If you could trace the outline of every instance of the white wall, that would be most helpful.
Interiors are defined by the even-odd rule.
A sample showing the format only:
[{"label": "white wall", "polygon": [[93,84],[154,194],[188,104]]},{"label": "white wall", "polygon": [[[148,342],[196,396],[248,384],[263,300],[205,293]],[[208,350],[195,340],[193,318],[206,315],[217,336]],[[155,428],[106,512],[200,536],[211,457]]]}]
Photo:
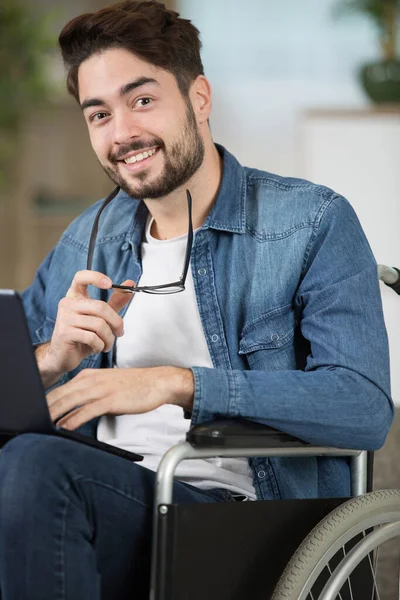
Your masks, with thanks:
[{"label": "white wall", "polygon": [[[191,19],[201,32],[204,68],[214,90],[214,109],[211,123],[215,140],[224,144],[245,164],[284,175],[304,177],[308,174],[302,116],[305,110],[312,108],[346,108],[366,106],[370,103],[358,83],[357,74],[360,65],[379,56],[377,34],[372,24],[362,16],[334,19],[332,10],[337,0],[251,0],[246,3],[241,0],[177,0],[178,9],[183,16]],[[391,235],[389,240],[385,222],[392,223],[395,229],[398,222],[397,196],[392,194],[392,205],[386,215],[383,209],[385,200],[380,193],[375,206],[370,197],[368,206],[361,206],[362,201],[352,189],[359,189],[356,180],[338,191],[346,195],[355,206],[366,230],[374,212],[378,210],[375,231],[368,231],[377,260],[400,267],[396,260],[399,254],[394,248],[397,236]],[[386,323],[392,339],[400,330],[400,300],[389,288],[383,288]],[[400,357],[400,351],[392,342],[391,349],[393,390],[395,399],[400,402],[400,380],[396,366]],[[318,181],[332,186],[340,185],[335,169],[326,164],[326,179]],[[353,173],[358,173],[363,166],[359,164]],[[390,180],[397,181],[396,171]]]},{"label": "white wall", "polygon": [[206,73],[214,88],[214,115],[211,122],[215,139],[230,148],[243,163],[285,175],[302,175],[298,152],[298,136],[297,115],[302,109],[311,107],[360,105],[367,102],[356,80],[355,73],[359,64],[376,56],[378,51],[375,32],[369,22],[360,17],[335,20],[331,13],[336,0],[251,0],[246,3],[242,0],[177,0],[178,9],[185,18],[190,18],[200,31],[203,44],[203,60]]}]

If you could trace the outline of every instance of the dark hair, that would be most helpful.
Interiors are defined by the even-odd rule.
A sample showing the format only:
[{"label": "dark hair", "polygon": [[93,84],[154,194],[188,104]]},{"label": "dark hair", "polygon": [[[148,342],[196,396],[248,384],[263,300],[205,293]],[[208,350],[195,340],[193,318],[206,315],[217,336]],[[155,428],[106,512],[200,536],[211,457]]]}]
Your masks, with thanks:
[{"label": "dark hair", "polygon": [[127,0],[92,13],[86,13],[75,18],[64,27],[59,37],[59,43],[64,63],[67,70],[67,89],[79,103],[78,71],[81,64],[92,55],[111,48],[120,48],[130,51],[138,57],[173,74],[183,95],[187,96],[191,84],[197,76],[204,73],[200,54],[201,44],[197,28],[188,20],[181,18],[178,13],[166,8],[164,4],[151,0],[138,1]]}]

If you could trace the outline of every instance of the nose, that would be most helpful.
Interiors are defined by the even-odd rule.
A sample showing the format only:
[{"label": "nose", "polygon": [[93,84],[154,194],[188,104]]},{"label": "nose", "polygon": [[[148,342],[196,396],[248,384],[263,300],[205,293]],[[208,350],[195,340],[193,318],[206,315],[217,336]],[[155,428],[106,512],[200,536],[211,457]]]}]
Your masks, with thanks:
[{"label": "nose", "polygon": [[115,112],[114,115],[114,143],[119,146],[129,143],[133,139],[141,136],[142,130],[139,125],[137,115],[127,107],[123,107],[122,109]]}]

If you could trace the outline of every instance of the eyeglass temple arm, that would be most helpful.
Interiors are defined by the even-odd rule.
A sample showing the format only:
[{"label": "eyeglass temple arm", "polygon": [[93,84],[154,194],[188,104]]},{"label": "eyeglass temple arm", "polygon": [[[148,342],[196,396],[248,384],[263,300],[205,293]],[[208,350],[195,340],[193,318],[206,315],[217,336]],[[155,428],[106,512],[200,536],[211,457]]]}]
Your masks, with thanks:
[{"label": "eyeglass temple arm", "polygon": [[[91,271],[95,244],[97,236],[100,217],[103,211],[110,202],[116,197],[120,190],[118,185],[104,201],[99,210],[95,218],[92,228],[89,243],[87,262],[86,269]],[[188,216],[189,225],[188,228],[188,236],[184,267],[180,282],[178,283],[185,283],[190,261],[190,257],[193,239],[192,212],[192,198],[189,190],[187,188]],[[115,284],[112,288],[131,290],[129,289],[134,289],[129,286],[123,286]]]},{"label": "eyeglass temple arm", "polygon": [[93,257],[96,239],[97,238],[99,221],[101,215],[106,206],[116,197],[120,190],[118,185],[104,201],[99,210],[95,218],[94,224],[93,224],[90,237],[89,244],[87,262],[86,269],[91,271],[92,267]]},{"label": "eyeglass temple arm", "polygon": [[192,198],[189,190],[187,188],[186,192],[187,196],[188,210],[188,238],[187,242],[185,258],[184,267],[181,278],[181,283],[184,284],[187,274],[190,262],[190,258],[193,241],[193,235],[192,212]]}]

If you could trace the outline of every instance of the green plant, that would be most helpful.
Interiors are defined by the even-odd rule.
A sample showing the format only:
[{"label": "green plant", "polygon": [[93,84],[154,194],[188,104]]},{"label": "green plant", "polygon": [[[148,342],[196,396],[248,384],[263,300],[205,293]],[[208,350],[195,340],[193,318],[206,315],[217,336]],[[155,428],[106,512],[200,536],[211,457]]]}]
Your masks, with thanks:
[{"label": "green plant", "polygon": [[385,60],[394,60],[397,56],[397,50],[398,28],[400,16],[400,0],[340,0],[336,8],[337,15],[350,12],[356,12],[363,13],[372,19],[378,28],[381,47]]},{"label": "green plant", "polygon": [[10,159],[15,153],[18,146],[18,139],[23,120],[27,111],[40,104],[49,96],[50,86],[46,78],[46,62],[48,53],[55,48],[55,39],[50,33],[50,17],[39,16],[23,4],[23,0],[0,0],[0,185],[4,181]]}]

